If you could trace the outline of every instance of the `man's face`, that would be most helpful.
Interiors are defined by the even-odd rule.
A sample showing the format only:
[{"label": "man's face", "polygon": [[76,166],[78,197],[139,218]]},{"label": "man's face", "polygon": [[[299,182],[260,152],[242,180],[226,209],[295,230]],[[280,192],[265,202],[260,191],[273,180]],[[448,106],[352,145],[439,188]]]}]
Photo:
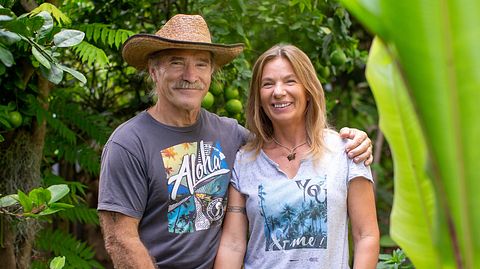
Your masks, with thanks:
[{"label": "man's face", "polygon": [[210,85],[213,70],[211,53],[207,51],[174,49],[162,52],[158,55],[158,59],[153,61],[149,68],[150,74],[155,83],[156,90],[160,104],[166,108],[181,113],[186,111],[191,112],[200,109],[201,103],[203,98],[206,94]]}]

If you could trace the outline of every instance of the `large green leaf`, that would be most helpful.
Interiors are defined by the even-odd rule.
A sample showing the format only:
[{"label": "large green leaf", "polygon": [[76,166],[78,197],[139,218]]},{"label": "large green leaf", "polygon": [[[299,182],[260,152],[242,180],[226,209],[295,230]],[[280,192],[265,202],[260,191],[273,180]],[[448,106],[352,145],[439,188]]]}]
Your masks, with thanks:
[{"label": "large green leaf", "polygon": [[52,16],[48,12],[44,11],[43,11],[35,15],[43,18],[43,23],[40,29],[37,31],[40,38],[45,36],[52,31],[54,25]]},{"label": "large green leaf", "polygon": [[41,65],[40,68],[40,70],[43,76],[49,80],[51,82],[55,84],[59,84],[63,78],[63,70],[60,68],[59,68],[57,64],[53,63],[52,62],[50,69],[48,69]]},{"label": "large green leaf", "polygon": [[51,65],[49,60],[38,50],[37,49],[36,47],[32,46],[32,55],[36,58],[38,62],[48,69],[51,69]]},{"label": "large green leaf", "polygon": [[4,30],[0,30],[0,43],[7,44],[5,45],[10,45],[21,40],[21,38],[18,34],[8,31]]},{"label": "large green leaf", "polygon": [[82,41],[85,35],[83,32],[77,30],[63,29],[60,32],[54,35],[54,42],[57,47],[69,47],[77,45]]},{"label": "large green leaf", "polygon": [[[480,74],[480,51],[478,47],[480,40],[480,1],[476,0],[404,0],[400,1],[374,0],[342,0],[350,9],[367,27],[384,40],[394,54],[395,60],[399,65],[418,116],[427,144],[430,160],[428,171],[432,177],[437,194],[438,217],[435,222],[436,232],[435,239],[440,246],[446,246],[452,241],[451,247],[440,249],[442,257],[447,259],[459,268],[480,268],[480,205],[477,193],[480,188],[480,172],[478,165],[480,158],[480,151],[476,145],[480,132]],[[455,259],[449,260],[453,254]]]},{"label": "large green leaf", "polygon": [[70,191],[67,185],[65,184],[56,184],[58,185],[53,185],[48,187],[48,189],[51,193],[51,198],[49,202],[49,204],[53,203],[59,200],[65,196]]},{"label": "large green leaf", "polygon": [[398,69],[381,41],[377,38],[372,45],[369,56],[366,74],[375,98],[379,112],[380,126],[388,141],[394,157],[395,188],[394,205],[391,214],[391,225],[390,232],[395,241],[402,246],[407,255],[415,264],[419,268],[440,268],[442,258],[435,247],[433,222],[434,208],[434,196],[432,184],[424,169],[426,165],[426,145],[414,110],[410,102],[407,91],[399,74]]},{"label": "large green leaf", "polygon": [[9,67],[13,65],[14,61],[13,55],[6,47],[1,44],[0,45],[0,60],[5,66]]},{"label": "large green leaf", "polygon": [[79,80],[81,82],[85,84],[87,81],[86,77],[81,73],[73,69],[63,65],[59,64],[58,67],[64,71],[70,74],[75,78]]}]

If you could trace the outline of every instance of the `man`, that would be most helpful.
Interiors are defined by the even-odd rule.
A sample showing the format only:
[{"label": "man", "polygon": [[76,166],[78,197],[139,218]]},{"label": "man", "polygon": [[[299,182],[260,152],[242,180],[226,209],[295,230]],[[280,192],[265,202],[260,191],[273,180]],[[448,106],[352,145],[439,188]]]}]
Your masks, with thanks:
[{"label": "man", "polygon": [[[236,152],[246,139],[247,131],[234,120],[217,116],[201,108],[201,102],[208,90],[214,69],[219,68],[232,60],[242,52],[243,44],[225,45],[212,43],[207,24],[200,15],[175,15],[155,35],[145,34],[134,35],[125,42],[122,53],[125,60],[139,70],[147,68],[153,81],[158,100],[154,106],[142,112],[116,129],[105,146],[102,158],[98,209],[106,246],[116,268],[211,268],[217,251],[226,201],[226,194],[231,170]],[[356,149],[349,152],[369,164],[372,160],[370,141],[364,132],[349,129],[344,132],[344,136],[355,139],[349,146]]]}]

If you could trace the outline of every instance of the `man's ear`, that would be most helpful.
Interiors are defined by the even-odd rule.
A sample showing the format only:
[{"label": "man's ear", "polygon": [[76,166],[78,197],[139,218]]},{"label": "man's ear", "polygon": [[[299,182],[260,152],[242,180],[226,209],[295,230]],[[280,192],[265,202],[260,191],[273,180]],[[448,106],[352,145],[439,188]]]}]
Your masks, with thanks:
[{"label": "man's ear", "polygon": [[157,79],[156,73],[158,71],[150,65],[148,66],[148,70],[150,77],[155,84]]}]

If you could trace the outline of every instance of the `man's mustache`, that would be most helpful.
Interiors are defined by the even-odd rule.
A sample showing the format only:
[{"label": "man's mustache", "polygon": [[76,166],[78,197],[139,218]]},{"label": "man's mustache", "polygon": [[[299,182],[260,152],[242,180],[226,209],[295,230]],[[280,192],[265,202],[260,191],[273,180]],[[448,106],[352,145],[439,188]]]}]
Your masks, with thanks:
[{"label": "man's mustache", "polygon": [[176,83],[175,82],[174,88],[181,89],[197,89],[202,90],[206,87],[205,86],[204,84],[200,82],[190,83],[186,81],[180,81]]}]

